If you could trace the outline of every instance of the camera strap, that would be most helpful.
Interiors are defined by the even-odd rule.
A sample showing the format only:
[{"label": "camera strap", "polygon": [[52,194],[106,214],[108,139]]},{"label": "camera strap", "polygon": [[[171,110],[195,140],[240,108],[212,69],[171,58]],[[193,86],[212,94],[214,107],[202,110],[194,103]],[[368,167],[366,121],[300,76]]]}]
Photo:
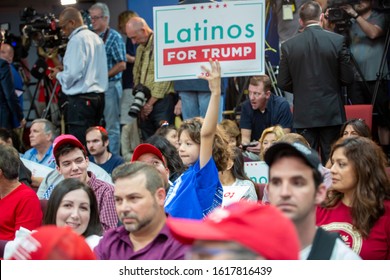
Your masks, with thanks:
[{"label": "camera strap", "polygon": [[111,28],[108,27],[105,32],[102,38],[102,39],[105,45],[109,32],[109,29]]},{"label": "camera strap", "polygon": [[[147,66],[147,68],[145,72],[144,78],[142,84],[144,84],[144,86],[148,75],[148,71],[150,66],[151,59],[153,54],[154,48],[154,46],[152,45],[151,51],[149,53],[149,60]],[[148,46],[150,41],[149,40],[153,40],[153,33],[152,33],[149,38],[148,43]],[[141,66],[143,63],[143,61],[144,57],[142,57],[142,61]],[[153,43],[152,41],[151,44],[154,44]]]}]

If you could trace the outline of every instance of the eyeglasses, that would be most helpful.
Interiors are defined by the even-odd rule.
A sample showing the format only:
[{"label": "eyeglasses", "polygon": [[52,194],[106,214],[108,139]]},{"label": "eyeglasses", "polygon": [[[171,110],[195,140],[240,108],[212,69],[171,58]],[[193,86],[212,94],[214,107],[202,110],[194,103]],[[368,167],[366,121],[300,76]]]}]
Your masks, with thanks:
[{"label": "eyeglasses", "polygon": [[95,21],[104,17],[103,15],[101,16],[96,16],[90,17],[92,18],[90,19]]}]

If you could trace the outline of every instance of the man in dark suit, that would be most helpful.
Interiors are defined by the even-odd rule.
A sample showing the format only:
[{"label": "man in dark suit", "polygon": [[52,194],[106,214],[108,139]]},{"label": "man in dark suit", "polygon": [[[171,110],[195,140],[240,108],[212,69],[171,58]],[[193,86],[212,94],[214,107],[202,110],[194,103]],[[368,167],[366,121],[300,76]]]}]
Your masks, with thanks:
[{"label": "man in dark suit", "polygon": [[[22,109],[19,103],[17,95],[15,94],[15,90],[11,72],[10,65],[4,59],[0,59],[0,127],[11,129],[15,128],[13,122],[13,116],[15,115],[16,119],[20,122],[20,126],[24,126],[26,124],[26,120],[24,118]],[[2,38],[0,38],[0,48],[2,44]]]},{"label": "man in dark suit", "polygon": [[293,37],[282,44],[280,66],[278,78],[278,86],[282,89],[294,93],[293,126],[299,133],[305,137],[315,151],[320,149],[322,162],[326,164],[332,143],[338,138],[340,127],[346,120],[341,93],[341,85],[353,82],[353,76],[352,67],[350,63],[350,54],[345,44],[344,37],[338,34],[326,31],[319,25],[323,15],[320,5],[316,2],[310,1],[301,6],[300,13],[300,23],[304,28],[303,32]]}]

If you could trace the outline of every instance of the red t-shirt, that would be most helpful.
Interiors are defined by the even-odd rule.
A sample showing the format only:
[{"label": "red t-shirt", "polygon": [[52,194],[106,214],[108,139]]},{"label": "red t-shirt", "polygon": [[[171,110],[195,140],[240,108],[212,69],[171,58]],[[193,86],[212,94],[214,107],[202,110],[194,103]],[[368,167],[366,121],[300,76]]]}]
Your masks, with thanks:
[{"label": "red t-shirt", "polygon": [[43,216],[39,200],[35,192],[30,188],[24,184],[20,184],[18,187],[2,199],[0,199],[0,240],[13,240],[15,237],[15,233],[21,226],[27,229],[31,230],[35,229],[41,225]]},{"label": "red t-shirt", "polygon": [[335,208],[328,209],[320,207],[317,207],[317,213],[316,217],[318,226],[320,226],[329,231],[334,231],[339,232],[341,237],[347,245],[351,247],[362,259],[381,260],[390,260],[390,201],[385,201],[385,211],[384,215],[380,217],[372,228],[367,238],[363,238],[360,233],[353,229],[352,220],[350,213],[350,209],[351,208],[340,202]]}]

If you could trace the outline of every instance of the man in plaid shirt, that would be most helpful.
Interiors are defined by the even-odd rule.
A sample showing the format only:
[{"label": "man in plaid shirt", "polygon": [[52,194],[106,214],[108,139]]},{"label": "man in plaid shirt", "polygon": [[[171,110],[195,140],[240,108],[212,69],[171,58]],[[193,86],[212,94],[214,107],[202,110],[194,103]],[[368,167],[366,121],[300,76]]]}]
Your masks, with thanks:
[{"label": "man in plaid shirt", "polygon": [[105,127],[109,135],[109,144],[110,152],[116,155],[120,155],[120,102],[122,94],[122,73],[126,68],[126,48],[121,35],[115,30],[109,27],[110,13],[106,4],[98,2],[89,9],[92,25],[95,32],[101,37],[105,44],[105,48],[107,56],[107,62],[109,83],[108,88],[105,92],[105,99],[104,118],[106,123]]}]

